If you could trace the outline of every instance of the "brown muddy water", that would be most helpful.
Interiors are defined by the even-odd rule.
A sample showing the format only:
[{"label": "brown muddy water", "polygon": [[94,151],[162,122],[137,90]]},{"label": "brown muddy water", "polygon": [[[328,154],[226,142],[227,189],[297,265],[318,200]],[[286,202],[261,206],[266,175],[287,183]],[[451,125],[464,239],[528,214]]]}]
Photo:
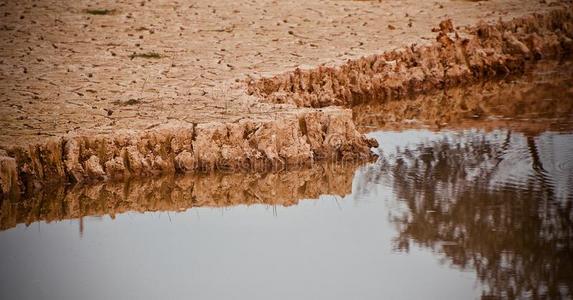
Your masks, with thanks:
[{"label": "brown muddy water", "polygon": [[391,104],[355,107],[355,120],[379,142],[379,160],[362,165],[332,164],[294,171],[264,174],[219,174],[153,179],[79,187],[52,187],[17,202],[3,201],[0,219],[0,299],[415,299],[536,298],[570,299],[573,295],[573,104],[570,69],[553,64],[550,68],[543,66],[518,79],[507,79],[481,85],[483,92],[454,92],[440,97],[433,113],[412,112],[418,98],[400,104],[405,109],[388,119]]}]

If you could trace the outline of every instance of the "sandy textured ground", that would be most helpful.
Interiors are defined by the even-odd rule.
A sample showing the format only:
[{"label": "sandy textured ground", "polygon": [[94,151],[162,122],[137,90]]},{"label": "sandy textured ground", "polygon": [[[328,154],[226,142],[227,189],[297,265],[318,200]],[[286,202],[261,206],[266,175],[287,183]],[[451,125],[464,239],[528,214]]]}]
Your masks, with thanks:
[{"label": "sandy textured ground", "polygon": [[[542,12],[564,3],[544,1],[500,0],[492,1],[344,1],[340,0],[270,1],[263,0],[239,1],[39,1],[0,1],[0,147],[37,141],[42,138],[70,133],[109,133],[119,129],[144,129],[164,125],[238,120],[244,118],[267,120],[295,110],[293,106],[262,103],[255,97],[245,94],[245,81],[249,76],[257,78],[290,71],[297,67],[310,68],[323,64],[336,65],[351,59],[434,40],[436,34],[430,30],[443,19],[451,18],[457,26],[477,24],[478,20],[492,21],[520,16],[534,12]],[[134,54],[159,53],[159,58],[134,57]],[[110,10],[104,15],[90,14],[89,10]]]}]

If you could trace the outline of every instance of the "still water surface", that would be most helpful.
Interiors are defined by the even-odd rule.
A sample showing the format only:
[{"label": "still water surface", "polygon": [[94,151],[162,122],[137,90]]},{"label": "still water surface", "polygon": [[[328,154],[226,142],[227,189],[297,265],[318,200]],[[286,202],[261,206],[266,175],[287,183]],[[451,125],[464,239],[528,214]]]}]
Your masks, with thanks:
[{"label": "still water surface", "polygon": [[[348,177],[348,192],[337,191],[346,181],[330,181],[334,195],[325,195],[284,205],[262,204],[213,207],[179,207],[157,212],[119,212],[112,200],[99,196],[98,217],[91,216],[88,208],[85,217],[46,222],[42,211],[70,205],[57,197],[28,211],[26,217],[16,216],[14,225],[0,232],[0,299],[381,299],[473,299],[489,295],[507,298],[572,297],[573,283],[573,131],[526,133],[509,129],[488,130],[464,129],[437,132],[417,129],[397,132],[380,131],[369,134],[380,141],[378,161],[344,172],[339,168],[328,168],[322,176],[334,178]],[[311,188],[314,178],[291,189]],[[2,218],[9,219],[14,212],[5,205]],[[272,187],[265,196],[273,199]],[[87,192],[76,201],[86,201]]]}]

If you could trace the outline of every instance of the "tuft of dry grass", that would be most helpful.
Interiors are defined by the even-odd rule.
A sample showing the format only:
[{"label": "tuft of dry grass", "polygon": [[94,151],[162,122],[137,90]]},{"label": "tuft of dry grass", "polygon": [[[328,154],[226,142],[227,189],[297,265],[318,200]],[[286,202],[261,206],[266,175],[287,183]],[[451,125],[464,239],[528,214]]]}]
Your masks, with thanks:
[{"label": "tuft of dry grass", "polygon": [[160,54],[155,52],[147,52],[145,53],[134,53],[130,55],[129,56],[130,59],[139,58],[154,59],[158,59],[164,57]]},{"label": "tuft of dry grass", "polygon": [[88,9],[84,10],[85,13],[93,15],[107,15],[114,14],[116,11],[113,9]]}]

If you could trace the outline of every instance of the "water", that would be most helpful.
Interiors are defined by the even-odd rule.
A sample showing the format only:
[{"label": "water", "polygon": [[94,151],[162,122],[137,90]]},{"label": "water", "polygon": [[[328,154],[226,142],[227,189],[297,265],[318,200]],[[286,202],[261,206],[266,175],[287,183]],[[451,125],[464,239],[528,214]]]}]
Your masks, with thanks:
[{"label": "water", "polygon": [[[559,80],[546,80],[551,72],[536,72],[540,75],[512,81],[513,89],[501,86],[504,98],[443,98],[441,104],[451,104],[446,109],[434,108],[435,113],[410,115],[418,100],[398,104],[408,107],[387,118],[393,102],[376,110],[369,106],[355,108],[357,123],[380,142],[379,160],[364,165],[342,164],[317,165],[312,168],[265,174],[217,174],[143,179],[120,183],[103,183],[87,186],[51,186],[19,202],[4,201],[0,207],[0,299],[414,299],[539,298],[572,299],[573,291],[573,110],[569,77],[553,75]],[[535,103],[532,99],[545,99],[534,109],[524,109],[522,104]],[[413,129],[395,130],[391,122],[400,121]],[[507,104],[508,94],[515,96],[519,105]]]},{"label": "water", "polygon": [[[290,206],[266,204],[237,205],[226,207],[173,208],[169,211],[117,213],[112,201],[100,195],[94,198],[115,217],[105,216],[17,225],[0,233],[0,291],[2,299],[92,299],[113,298],[128,299],[185,298],[208,299],[284,299],[317,298],[323,299],[374,298],[407,299],[459,299],[478,298],[482,295],[532,295],[571,296],[573,277],[573,209],[573,132],[544,132],[533,137],[509,130],[474,130],[457,131],[410,130],[398,132],[381,131],[370,134],[381,141],[381,160],[358,168],[353,176],[332,167],[330,172],[351,178],[349,194],[342,197],[325,195]],[[65,201],[47,207],[65,207]]]},{"label": "water", "polygon": [[474,130],[460,132],[426,133],[415,131],[390,134],[380,132],[379,137],[397,141],[398,150],[392,151],[376,164],[367,167],[362,174],[364,190],[370,191],[369,185],[391,188],[394,200],[406,207],[402,210],[391,211],[389,221],[395,224],[398,232],[394,241],[397,251],[408,252],[412,246],[423,247],[432,252],[442,261],[462,270],[473,270],[477,275],[484,294],[505,298],[571,298],[573,290],[573,172],[573,133],[547,132],[534,136],[504,129],[486,133]]}]

